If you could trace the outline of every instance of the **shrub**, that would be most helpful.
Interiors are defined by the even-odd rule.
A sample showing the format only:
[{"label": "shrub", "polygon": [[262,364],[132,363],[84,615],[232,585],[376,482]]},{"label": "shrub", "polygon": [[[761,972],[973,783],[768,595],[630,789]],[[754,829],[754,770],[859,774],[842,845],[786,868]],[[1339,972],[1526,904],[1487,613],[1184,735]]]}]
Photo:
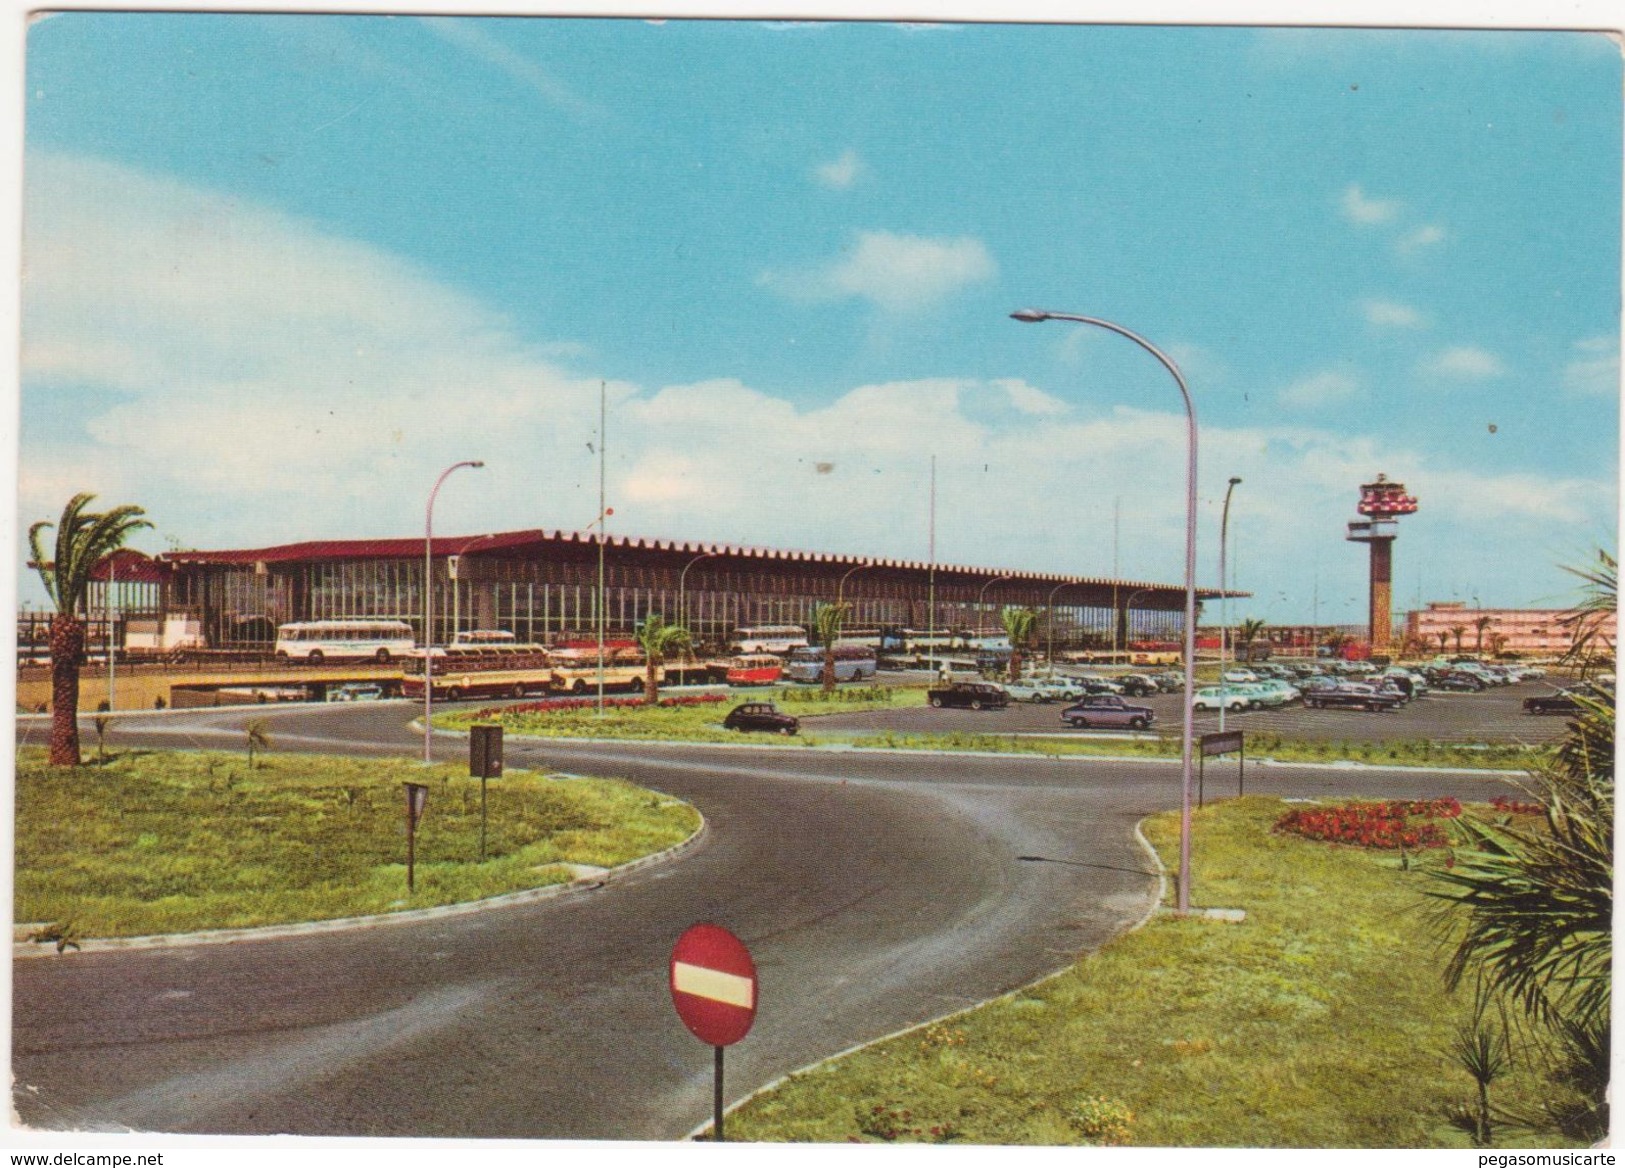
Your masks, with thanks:
[{"label": "shrub", "polygon": [[1130,1137],[1134,1116],[1128,1106],[1120,1101],[1100,1096],[1091,1096],[1081,1100],[1072,1108],[1068,1117],[1070,1123],[1087,1140],[1096,1144],[1113,1146],[1126,1144]]}]

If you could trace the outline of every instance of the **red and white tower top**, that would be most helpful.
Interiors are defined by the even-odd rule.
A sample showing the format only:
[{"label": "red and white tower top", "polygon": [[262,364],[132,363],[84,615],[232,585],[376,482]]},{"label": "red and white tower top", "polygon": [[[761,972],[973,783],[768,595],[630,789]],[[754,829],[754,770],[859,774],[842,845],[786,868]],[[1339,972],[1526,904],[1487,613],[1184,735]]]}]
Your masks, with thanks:
[{"label": "red and white tower top", "polygon": [[1357,509],[1360,514],[1378,520],[1391,519],[1397,516],[1415,513],[1419,508],[1418,499],[1407,494],[1403,484],[1386,480],[1385,475],[1379,474],[1375,481],[1361,485],[1361,496]]}]

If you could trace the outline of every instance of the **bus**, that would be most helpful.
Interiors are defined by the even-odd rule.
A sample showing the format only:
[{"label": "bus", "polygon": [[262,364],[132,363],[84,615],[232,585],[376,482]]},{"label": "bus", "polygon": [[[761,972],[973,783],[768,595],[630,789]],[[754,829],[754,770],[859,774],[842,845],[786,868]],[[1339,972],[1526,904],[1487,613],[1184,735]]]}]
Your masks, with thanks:
[{"label": "bus", "polygon": [[[552,652],[551,688],[556,692],[583,695],[597,690],[601,677],[604,689],[637,692],[644,687],[646,675],[646,658],[634,644],[617,643],[614,647],[606,644],[601,671],[596,646],[558,649]],[[656,666],[656,684],[664,683],[665,671],[663,666]]]},{"label": "bus", "polygon": [[456,632],[453,639],[454,645],[513,645],[518,643],[515,634],[507,630],[475,629],[477,630],[464,630]]},{"label": "bus", "polygon": [[730,685],[756,685],[773,684],[780,679],[784,664],[780,657],[769,653],[757,654],[746,654],[730,658],[727,662],[725,680]]},{"label": "bus", "polygon": [[301,661],[314,665],[327,660],[359,660],[370,659],[382,664],[408,656],[416,649],[413,628],[406,621],[382,619],[337,619],[290,623],[278,626],[274,654],[279,661]]},{"label": "bus", "polygon": [[729,646],[734,652],[742,654],[775,653],[783,655],[809,644],[805,628],[794,625],[769,625],[737,628]]},{"label": "bus", "polygon": [[[544,646],[536,644],[455,644],[432,649],[432,698],[438,700],[456,701],[468,698],[518,698],[549,692],[552,687],[554,662]],[[421,699],[423,695],[424,652],[417,648],[406,658],[401,688],[404,697]]]},{"label": "bus", "polygon": [[[875,649],[869,646],[843,643],[835,645],[835,678],[837,682],[855,681],[873,677],[877,667]],[[792,681],[815,683],[822,680],[825,655],[823,647],[805,647],[792,651],[784,675]]]}]

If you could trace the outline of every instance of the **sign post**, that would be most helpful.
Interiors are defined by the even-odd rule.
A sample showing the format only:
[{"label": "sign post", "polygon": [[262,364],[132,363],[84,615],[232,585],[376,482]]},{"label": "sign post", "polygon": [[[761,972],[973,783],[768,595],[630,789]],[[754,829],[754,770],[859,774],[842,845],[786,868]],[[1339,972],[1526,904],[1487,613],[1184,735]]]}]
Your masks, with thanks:
[{"label": "sign post", "polygon": [[1205,777],[1205,758],[1240,751],[1238,766],[1238,797],[1244,795],[1244,774],[1245,756],[1244,731],[1228,731],[1208,734],[1200,736],[1200,748],[1201,764],[1199,770],[1198,795],[1198,807],[1204,806],[1203,795],[1203,788]]},{"label": "sign post", "polygon": [[751,1028],[757,1008],[757,979],[754,963],[746,946],[726,928],[702,922],[687,929],[675,944],[669,963],[670,990],[676,1012],[693,1035],[714,1048],[714,1138],[718,1143],[724,1140],[723,1115],[724,1048],[742,1039]]},{"label": "sign post", "polygon": [[406,801],[408,892],[414,891],[415,881],[415,829],[425,810],[428,791],[427,785],[410,782],[404,782]]},{"label": "sign post", "polygon": [[470,727],[470,774],[481,780],[481,817],[479,855],[481,863],[486,859],[487,818],[487,778],[501,777],[503,770],[503,728],[498,724],[477,724]]}]

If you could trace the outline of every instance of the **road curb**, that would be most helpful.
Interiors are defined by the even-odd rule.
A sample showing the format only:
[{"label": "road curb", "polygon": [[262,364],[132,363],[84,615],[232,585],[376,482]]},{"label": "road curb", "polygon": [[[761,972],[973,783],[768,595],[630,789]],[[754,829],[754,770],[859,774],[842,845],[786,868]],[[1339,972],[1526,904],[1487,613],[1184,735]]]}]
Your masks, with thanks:
[{"label": "road curb", "polygon": [[[1084,950],[1066,964],[1023,985],[940,1016],[922,1021],[847,1048],[790,1071],[763,1085],[723,1109],[724,1117],[730,1116],[757,1098],[777,1089],[794,1078],[874,1046],[968,1014],[1005,999],[1014,997],[1062,976],[1076,968],[1080,958],[1092,951]],[[1155,866],[1158,884],[1147,910],[1141,918],[1104,942],[1096,951],[1138,931],[1160,914],[1163,900],[1167,897],[1168,871],[1160,856],[1143,835],[1143,818],[1134,825],[1133,837]],[[681,1137],[686,1142],[697,1141],[714,1123],[707,1119]]]},{"label": "road curb", "polygon": [[[479,900],[390,913],[242,929],[228,929],[124,938],[94,938],[79,942],[79,952],[87,953],[141,949],[157,949],[282,939],[456,917],[484,911],[595,891],[611,883],[615,878],[670,860],[698,845],[709,833],[709,823],[701,814],[701,823],[693,834],[673,847],[629,861],[616,867],[563,883],[498,895]],[[13,941],[13,960],[68,956],[55,951],[49,942]]]}]

